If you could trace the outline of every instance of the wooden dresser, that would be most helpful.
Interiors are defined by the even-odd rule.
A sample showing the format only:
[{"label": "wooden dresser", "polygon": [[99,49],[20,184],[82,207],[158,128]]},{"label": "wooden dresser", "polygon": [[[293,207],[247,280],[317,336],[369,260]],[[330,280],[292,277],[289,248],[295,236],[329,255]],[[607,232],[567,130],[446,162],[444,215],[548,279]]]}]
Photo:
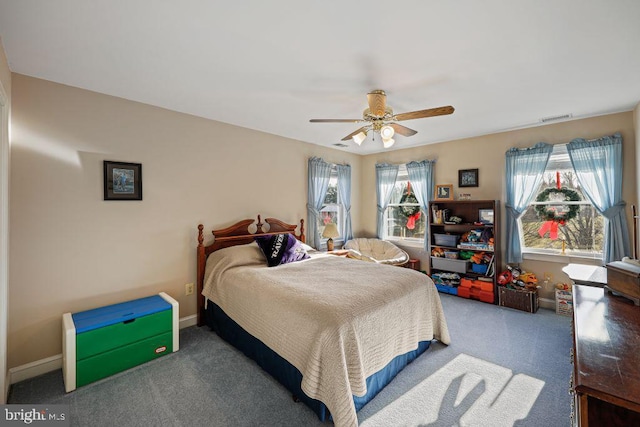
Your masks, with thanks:
[{"label": "wooden dresser", "polygon": [[575,396],[574,425],[583,426],[640,426],[640,308],[624,298],[608,294],[605,289],[576,284],[573,288],[574,314],[573,321],[574,336],[573,353],[574,371],[572,381],[572,390]]}]

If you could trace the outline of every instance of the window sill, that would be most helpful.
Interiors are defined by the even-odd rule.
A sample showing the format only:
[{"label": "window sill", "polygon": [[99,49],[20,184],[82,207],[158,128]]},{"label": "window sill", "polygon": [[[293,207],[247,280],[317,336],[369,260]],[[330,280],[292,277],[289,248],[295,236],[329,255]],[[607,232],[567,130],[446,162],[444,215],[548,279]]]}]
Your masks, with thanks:
[{"label": "window sill", "polygon": [[387,238],[383,240],[385,240],[400,246],[403,246],[415,248],[424,248],[424,244],[423,241],[416,240],[400,239]]},{"label": "window sill", "polygon": [[523,253],[523,260],[540,261],[564,264],[569,264],[569,263],[590,265],[603,266],[603,261],[599,258],[580,256],[567,254],[563,256],[559,253],[524,252]]}]

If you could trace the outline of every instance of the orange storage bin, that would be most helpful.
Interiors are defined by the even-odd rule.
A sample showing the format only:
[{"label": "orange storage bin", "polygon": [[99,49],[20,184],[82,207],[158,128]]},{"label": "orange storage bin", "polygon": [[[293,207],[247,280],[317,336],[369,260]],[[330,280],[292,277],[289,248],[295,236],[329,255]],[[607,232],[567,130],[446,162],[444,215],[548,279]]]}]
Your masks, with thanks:
[{"label": "orange storage bin", "polygon": [[474,286],[480,288],[480,290],[486,292],[491,292],[493,295],[494,287],[493,282],[490,282],[478,280],[474,280]]},{"label": "orange storage bin", "polygon": [[460,283],[460,287],[471,288],[477,289],[485,292],[489,292],[493,293],[493,283],[485,281],[468,279],[469,278],[462,278]]},{"label": "orange storage bin", "polygon": [[483,291],[478,288],[474,287],[463,287],[462,285],[458,287],[458,296],[466,298],[475,299],[484,302],[490,303],[494,303],[494,292]]},{"label": "orange storage bin", "polygon": [[462,278],[460,282],[460,287],[471,288],[473,285],[473,280],[468,278]]}]

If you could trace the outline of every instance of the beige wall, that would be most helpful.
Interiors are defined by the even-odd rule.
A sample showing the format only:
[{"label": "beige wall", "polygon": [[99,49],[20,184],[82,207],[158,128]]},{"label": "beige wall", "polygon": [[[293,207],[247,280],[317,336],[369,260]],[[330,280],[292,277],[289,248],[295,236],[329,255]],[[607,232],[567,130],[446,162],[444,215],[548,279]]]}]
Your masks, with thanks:
[{"label": "beige wall", "polygon": [[[470,193],[473,199],[498,199],[504,207],[505,191],[504,184],[505,164],[505,152],[512,147],[529,147],[538,142],[557,143],[566,143],[575,138],[595,138],[620,132],[623,138],[624,171],[623,186],[623,196],[628,205],[636,204],[638,199],[636,180],[636,139],[632,112],[622,113],[488,135],[365,156],[362,162],[362,178],[360,231],[367,236],[373,236],[376,232],[375,164],[383,162],[398,164],[414,160],[435,159],[435,184],[453,184],[455,197],[460,193]],[[546,271],[552,274],[554,283],[569,280],[560,269],[564,264],[533,261],[524,261],[521,267],[542,277]],[[479,187],[458,189],[458,169],[479,168]],[[422,264],[429,263],[428,254],[417,248],[406,248],[412,256],[420,259]],[[551,286],[540,293],[542,297],[553,298],[553,291]],[[630,208],[627,215],[631,222]]]},{"label": "beige wall", "polygon": [[11,75],[1,39],[0,40],[0,91],[3,95],[2,104],[0,108],[0,404],[6,403],[7,383],[6,379],[7,357],[7,341],[8,305],[7,301],[8,291],[8,234],[9,229],[8,220],[9,193],[8,195],[9,181],[9,130],[11,99]]},{"label": "beige wall", "polygon": [[8,97],[11,98],[11,73],[5,53],[1,37],[0,40],[0,83]]},{"label": "beige wall", "polygon": [[[360,214],[360,156],[153,107],[25,76],[13,74],[11,246],[9,329],[9,368],[61,353],[61,315],[165,291],[180,301],[180,317],[195,314],[195,295],[184,297],[184,284],[195,281],[197,224],[202,222],[208,230],[228,226],[239,219],[273,216],[292,223],[306,217],[307,159],[315,155],[336,163],[346,162],[352,164],[352,216],[357,219]],[[103,201],[103,160],[138,162],[143,164],[143,201]]]},{"label": "beige wall", "polygon": [[[636,131],[636,138],[635,142],[636,146],[636,158],[635,162],[636,168],[636,183],[638,182],[638,178],[637,171],[640,170],[640,107],[640,102],[633,111],[634,128]],[[636,204],[640,199],[640,185],[637,185],[637,191]],[[636,251],[640,252],[639,242],[636,247]],[[638,219],[633,220],[638,224]],[[636,253],[636,257],[638,257],[638,253]],[[638,208],[637,203],[635,208]],[[631,240],[633,241],[633,237]]]}]

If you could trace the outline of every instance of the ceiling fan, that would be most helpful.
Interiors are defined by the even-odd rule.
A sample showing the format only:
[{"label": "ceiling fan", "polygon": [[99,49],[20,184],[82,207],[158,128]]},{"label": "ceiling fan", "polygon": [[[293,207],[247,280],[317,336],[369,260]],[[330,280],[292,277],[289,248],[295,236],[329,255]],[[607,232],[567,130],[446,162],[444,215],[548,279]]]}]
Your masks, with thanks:
[{"label": "ceiling fan", "polygon": [[344,141],[351,139],[360,146],[370,130],[381,135],[384,147],[389,149],[394,143],[393,135],[397,133],[403,136],[410,136],[414,135],[418,132],[395,122],[451,114],[455,111],[452,106],[446,106],[397,114],[394,114],[392,108],[386,105],[386,93],[382,90],[376,89],[367,94],[369,108],[364,109],[362,119],[311,119],[310,122],[315,123],[367,123],[367,124],[341,139]]}]

